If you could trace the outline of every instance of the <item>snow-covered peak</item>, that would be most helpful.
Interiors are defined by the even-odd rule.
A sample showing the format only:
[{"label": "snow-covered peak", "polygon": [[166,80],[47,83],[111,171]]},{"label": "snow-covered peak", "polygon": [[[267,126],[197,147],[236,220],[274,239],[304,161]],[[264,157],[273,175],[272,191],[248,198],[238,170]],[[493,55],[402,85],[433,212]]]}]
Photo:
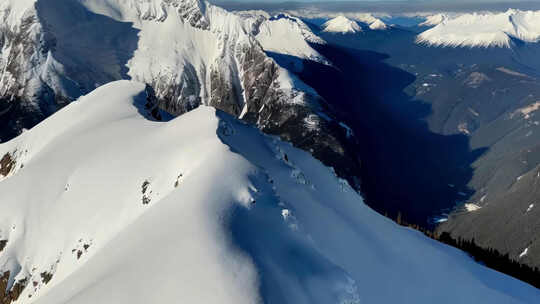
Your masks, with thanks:
[{"label": "snow-covered peak", "polygon": [[322,44],[327,43],[322,39],[314,34],[304,22],[298,18],[285,14],[281,14],[276,16],[265,18],[259,22],[256,31],[256,38],[259,42],[265,51],[292,56],[303,59],[307,59],[323,63],[329,62],[318,52],[309,45],[309,43]]},{"label": "snow-covered peak", "polygon": [[427,16],[425,21],[419,24],[419,26],[435,26],[442,23],[447,19],[448,19],[448,15],[444,13],[438,13],[438,14]]},{"label": "snow-covered peak", "polygon": [[362,30],[360,26],[357,22],[346,17],[341,15],[329,20],[322,25],[323,32],[336,33],[340,33],[344,34],[361,32]]},{"label": "snow-covered peak", "polygon": [[131,21],[135,19],[149,21],[158,21],[162,22],[166,20],[170,14],[176,11],[180,16],[183,21],[196,28],[207,29],[209,25],[209,21],[206,12],[208,5],[205,1],[199,0],[126,0],[80,0],[81,3],[90,10],[113,18],[119,20]]},{"label": "snow-covered peak", "polygon": [[418,232],[400,227],[367,207],[358,193],[310,155],[204,105],[169,122],[148,121],[145,103],[148,97],[143,83],[120,81],[107,84],[67,106],[36,127],[0,147],[0,156],[10,164],[9,176],[0,181],[0,240],[3,244],[0,254],[0,277],[8,277],[7,289],[18,304],[72,304],[95,303],[135,304],[158,303],[217,303],[224,304],[281,303],[316,304],[339,303],[491,303],[495,304],[536,303],[540,292],[529,285],[479,265],[464,253],[427,238]]},{"label": "snow-covered peak", "polygon": [[351,14],[346,14],[346,16],[357,21],[365,24],[368,25],[369,29],[374,30],[385,30],[389,27],[388,26],[384,21],[370,13],[349,13]]},{"label": "snow-covered peak", "polygon": [[372,30],[386,30],[387,28],[387,26],[382,20],[378,19],[374,21],[369,25],[369,28]]},{"label": "snow-covered peak", "polygon": [[448,18],[436,17],[430,21],[441,21],[437,26],[422,33],[417,38],[417,42],[429,45],[439,46],[462,47],[511,47],[512,42],[512,38],[518,39],[527,42],[537,42],[540,38],[540,11],[531,11],[509,10],[502,13],[470,13]]}]

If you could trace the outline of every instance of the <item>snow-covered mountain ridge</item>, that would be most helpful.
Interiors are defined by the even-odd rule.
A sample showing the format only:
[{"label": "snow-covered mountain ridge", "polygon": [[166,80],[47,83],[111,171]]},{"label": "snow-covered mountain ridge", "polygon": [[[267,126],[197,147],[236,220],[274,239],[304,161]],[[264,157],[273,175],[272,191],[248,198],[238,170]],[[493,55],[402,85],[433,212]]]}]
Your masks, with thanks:
[{"label": "snow-covered mountain ridge", "polygon": [[420,34],[416,42],[434,46],[463,47],[511,47],[514,39],[532,43],[540,41],[540,11],[524,11],[511,9],[502,13],[471,13],[452,16],[440,15],[436,15],[427,20],[426,25],[438,24],[436,26]]},{"label": "snow-covered mountain ridge", "polygon": [[[116,79],[128,77],[146,82],[154,87],[157,96],[168,110],[174,113],[182,113],[200,104],[217,105],[238,115],[251,99],[256,99],[248,76],[256,77],[261,75],[249,75],[253,64],[264,64],[265,57],[255,38],[248,33],[246,21],[217,7],[198,0],[151,1],[131,0],[127,1],[117,0],[56,0],[52,1],[38,1],[26,8],[23,15],[33,19],[28,21],[15,19],[16,25],[10,27],[22,34],[23,24],[32,22],[34,39],[23,44],[26,48],[39,48],[47,57],[31,64],[30,68],[34,70],[43,66],[52,58],[65,69],[59,71],[59,77],[65,77],[75,82],[81,92],[71,92],[71,95],[91,90],[97,85]],[[19,85],[29,81],[44,82],[41,86],[50,86],[56,95],[65,95],[69,99],[74,97],[60,90],[67,88],[60,80],[54,80],[57,88],[45,80],[56,70],[51,68],[38,75],[23,75],[4,67],[5,72]],[[4,11],[11,15],[12,7],[16,7],[15,12],[21,11],[21,5],[12,5],[9,1]],[[40,87],[38,83],[25,97],[30,99]],[[7,61],[12,60],[9,56],[13,53],[6,49],[3,53]],[[48,40],[55,48],[43,49]],[[92,65],[92,69],[84,71],[83,63]],[[38,51],[28,50],[28,55],[37,56]],[[87,55],[89,62],[81,62],[83,55]],[[107,23],[106,31],[99,24]],[[258,57],[262,57],[252,63],[246,63]],[[4,92],[10,88],[9,84],[5,84]],[[9,37],[18,35],[5,35],[9,43]],[[270,86],[275,79],[268,79]],[[17,90],[12,95],[21,95]],[[120,44],[112,40],[120,40]]]},{"label": "snow-covered mountain ridge", "polygon": [[[247,16],[231,13],[201,0],[48,0],[20,1],[10,0],[1,4],[0,19],[9,21],[0,25],[0,116],[0,138],[5,140],[34,125],[78,97],[108,82],[123,79],[131,79],[148,84],[153,89],[154,105],[174,115],[180,115],[202,105],[212,106],[250,122],[266,132],[277,135],[316,153],[335,154],[331,159],[353,160],[339,138],[347,131],[340,128],[320,96],[268,56],[267,51],[330,64],[307,43],[324,43],[299,19]],[[279,48],[273,47],[277,40],[290,41]],[[329,163],[339,171],[338,165]]]},{"label": "snow-covered mountain ridge", "polygon": [[151,303],[155,302],[254,303],[394,303],[400,301],[419,303],[534,303],[540,295],[537,289],[483,267],[459,251],[426,238],[417,232],[400,227],[366,207],[358,194],[330,170],[309,155],[209,107],[202,107],[169,121],[153,121],[145,106],[148,101],[148,87],[143,83],[120,81],[105,85],[66,107],[34,128],[11,141],[0,145],[0,155],[9,155],[11,168],[0,184],[0,241],[6,241],[0,250],[0,277],[6,278],[8,294],[2,299],[5,303]]}]

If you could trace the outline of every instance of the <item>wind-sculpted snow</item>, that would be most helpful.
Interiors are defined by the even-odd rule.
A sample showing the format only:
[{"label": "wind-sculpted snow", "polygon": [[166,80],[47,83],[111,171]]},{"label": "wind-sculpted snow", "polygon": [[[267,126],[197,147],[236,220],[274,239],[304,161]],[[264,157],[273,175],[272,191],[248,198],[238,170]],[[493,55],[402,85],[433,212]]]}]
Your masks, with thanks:
[{"label": "wind-sculpted snow", "polygon": [[452,17],[442,15],[431,18],[426,24],[432,24],[439,23],[435,27],[420,34],[417,39],[418,43],[436,46],[459,47],[503,47],[508,48],[513,45],[512,39],[517,39],[526,42],[538,42],[540,38],[540,11],[523,11],[511,9],[503,13],[474,13],[464,14]]},{"label": "wind-sculpted snow", "polygon": [[7,290],[18,299],[15,303],[170,303],[185,302],[208,303],[382,303],[535,303],[540,294],[536,289],[477,264],[463,253],[433,241],[412,230],[402,228],[366,207],[356,191],[310,155],[242,123],[226,114],[204,106],[171,121],[150,121],[145,106],[148,96],[143,83],[121,81],[108,84],[69,105],[31,130],[0,146],[0,154],[14,153],[17,169],[0,182],[0,236],[4,248],[0,255],[0,277],[9,277]]}]

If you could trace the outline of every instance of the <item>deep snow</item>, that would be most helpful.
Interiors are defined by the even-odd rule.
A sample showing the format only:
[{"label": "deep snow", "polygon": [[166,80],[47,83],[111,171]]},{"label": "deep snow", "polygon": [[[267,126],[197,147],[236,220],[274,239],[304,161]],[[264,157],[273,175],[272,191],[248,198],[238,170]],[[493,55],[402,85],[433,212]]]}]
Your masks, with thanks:
[{"label": "deep snow", "polygon": [[[361,197],[327,168],[309,155],[209,107],[202,107],[167,122],[150,121],[145,114],[145,85],[136,82],[120,81],[107,84],[66,107],[34,128],[0,147],[0,155],[12,153],[17,168],[0,182],[0,238],[9,240],[0,256],[0,270],[12,272],[11,282],[29,277],[29,284],[17,303],[238,303],[494,303],[537,303],[540,292],[526,284],[477,264],[464,253],[429,239],[415,231],[400,227],[364,205]],[[53,279],[45,285],[40,275],[43,271],[53,273]]]}]

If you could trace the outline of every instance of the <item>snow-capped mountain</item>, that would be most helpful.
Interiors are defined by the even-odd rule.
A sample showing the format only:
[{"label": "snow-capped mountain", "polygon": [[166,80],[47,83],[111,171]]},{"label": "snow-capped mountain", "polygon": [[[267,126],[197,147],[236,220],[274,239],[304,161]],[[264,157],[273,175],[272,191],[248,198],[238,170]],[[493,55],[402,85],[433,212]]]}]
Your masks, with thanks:
[{"label": "snow-capped mountain", "polygon": [[425,16],[425,21],[419,24],[419,26],[434,26],[438,25],[442,23],[448,19],[448,14],[444,13],[437,13],[439,14],[430,15],[426,17]]},{"label": "snow-capped mountain", "polygon": [[459,15],[447,18],[443,15],[436,15],[427,21],[426,25],[438,24],[433,28],[428,30],[420,34],[417,39],[418,43],[436,46],[463,47],[503,47],[508,48],[512,46],[512,39],[517,39],[526,42],[538,42],[540,38],[540,11],[523,11],[511,9],[502,13],[472,13]]},{"label": "snow-capped mountain", "polygon": [[[381,19],[370,13],[365,13],[341,11],[338,12],[321,10],[314,8],[309,9],[289,10],[287,11],[290,15],[297,16],[307,19],[329,19],[331,27],[328,32],[332,32],[343,33],[344,30],[359,32],[358,25],[355,21],[360,22],[364,26],[372,30],[386,30],[389,26]],[[336,29],[332,31],[332,27]]]},{"label": "snow-capped mountain", "polygon": [[375,20],[369,24],[369,28],[372,30],[385,30],[387,29],[387,25],[381,20],[379,19],[377,19]]},{"label": "snow-capped mountain", "polygon": [[[148,84],[152,88],[155,106],[177,116],[201,105],[213,106],[256,125],[265,132],[276,134],[316,154],[335,155],[326,160],[351,159],[339,138],[347,131],[340,127],[315,91],[307,86],[268,56],[266,51],[327,63],[324,58],[306,43],[323,43],[302,21],[291,17],[277,18],[231,13],[201,0],[10,0],[0,3],[0,20],[6,21],[0,27],[0,72],[0,112],[2,116],[0,137],[4,140],[12,138],[25,128],[29,128],[78,97],[108,82],[121,79],[131,79]],[[273,47],[275,39],[280,39],[280,48]]]},{"label": "snow-capped mountain", "polygon": [[[219,8],[198,0],[149,1],[133,0],[126,1],[116,0],[56,0],[52,1],[26,1],[28,7],[23,9],[21,4],[14,5],[9,1],[3,4],[4,20],[15,20],[15,24],[7,24],[6,28],[15,32],[3,34],[6,41],[3,47],[3,96],[31,99],[40,94],[44,87],[49,87],[57,98],[71,99],[111,80],[129,77],[150,84],[154,89],[162,107],[175,114],[184,113],[200,104],[213,105],[239,116],[242,111],[257,113],[262,104],[255,105],[250,109],[250,101],[261,103],[267,102],[254,81],[268,70],[275,70],[259,82],[270,88],[291,85],[286,83],[273,83],[281,72],[277,66],[266,70],[265,65],[272,65],[254,38],[247,31],[244,20]],[[29,66],[15,71],[12,63],[20,53],[29,56],[20,58],[18,66]],[[297,93],[275,89],[290,96]],[[24,87],[25,92],[20,92],[17,86]],[[29,37],[26,39],[18,39],[9,37]],[[25,52],[15,52],[23,48]]]},{"label": "snow-capped mountain", "polygon": [[348,18],[344,16],[339,16],[325,22],[321,27],[324,32],[345,34],[362,32],[362,30],[359,24],[355,21]]},{"label": "snow-capped mountain", "polygon": [[539,291],[521,282],[483,267],[461,252],[431,240],[412,230],[400,227],[366,207],[356,191],[310,155],[238,121],[234,117],[204,106],[172,120],[154,121],[146,105],[152,97],[150,88],[142,82],[120,81],[107,84],[69,105],[31,130],[0,146],[1,163],[0,200],[0,287],[8,290],[1,295],[2,303],[174,303],[178,302],[227,303],[535,303],[540,296]]},{"label": "snow-capped mountain", "polygon": [[326,64],[330,64],[326,59],[309,45],[310,43],[319,44],[325,44],[325,41],[313,33],[305,23],[299,18],[285,14],[280,14],[275,16],[271,16],[267,13],[262,11],[243,11],[235,13],[246,19],[247,22],[252,24],[253,32],[257,40],[265,51],[292,56],[301,59],[305,59]]}]

